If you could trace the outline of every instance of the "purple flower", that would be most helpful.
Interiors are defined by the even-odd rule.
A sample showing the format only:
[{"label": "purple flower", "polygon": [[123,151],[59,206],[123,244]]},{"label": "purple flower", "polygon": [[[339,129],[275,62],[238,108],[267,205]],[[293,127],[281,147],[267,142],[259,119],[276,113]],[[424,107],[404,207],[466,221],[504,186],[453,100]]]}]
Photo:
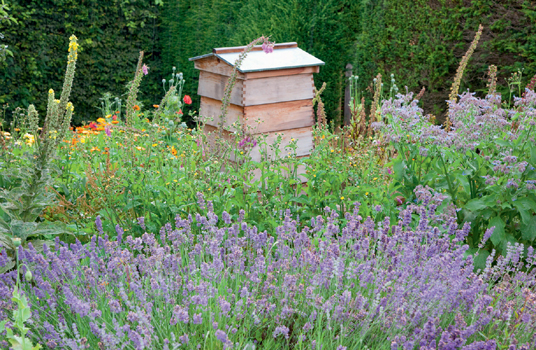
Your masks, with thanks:
[{"label": "purple flower", "polygon": [[95,224],[98,232],[100,233],[98,234],[104,235],[102,221],[101,222],[101,217],[102,216],[98,215],[95,220]]},{"label": "purple flower", "polygon": [[276,338],[280,335],[283,335],[287,340],[289,337],[289,328],[285,326],[277,326],[273,333],[273,337]]},{"label": "purple flower", "polygon": [[229,341],[227,334],[223,331],[218,329],[217,331],[216,329],[215,335],[218,340],[225,344],[226,343]]},{"label": "purple flower", "polygon": [[109,137],[110,137],[112,132],[111,133],[111,129],[110,125],[106,125],[104,130],[106,135]]},{"label": "purple flower", "polygon": [[143,74],[146,75],[148,74],[148,70],[149,68],[145,63],[142,67]]},{"label": "purple flower", "polygon": [[139,226],[144,230],[146,230],[145,222],[145,218],[143,217],[138,217],[137,220]]}]

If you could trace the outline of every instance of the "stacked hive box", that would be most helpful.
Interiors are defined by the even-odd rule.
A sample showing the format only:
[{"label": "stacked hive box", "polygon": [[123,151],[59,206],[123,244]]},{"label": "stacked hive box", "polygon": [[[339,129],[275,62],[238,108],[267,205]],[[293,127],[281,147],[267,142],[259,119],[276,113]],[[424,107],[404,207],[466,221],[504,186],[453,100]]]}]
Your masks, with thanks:
[{"label": "stacked hive box", "polygon": [[[297,156],[305,156],[310,154],[313,146],[312,127],[314,120],[312,101],[314,94],[313,73],[318,73],[320,65],[325,64],[313,56],[298,48],[296,43],[275,44],[273,53],[266,54],[260,46],[256,47],[246,56],[238,70],[236,83],[232,92],[226,119],[221,121],[221,108],[225,85],[232,72],[236,60],[245,47],[215,48],[212,53],[189,59],[195,62],[195,68],[200,70],[198,93],[201,97],[200,115],[205,123],[207,133],[214,133],[222,125],[224,135],[234,130],[232,125],[238,121],[248,134],[254,135],[266,134],[266,142],[271,145],[280,133],[282,137],[281,149],[288,145],[294,138],[297,142]],[[260,161],[260,151],[258,145],[250,151],[251,158],[256,161]]]}]

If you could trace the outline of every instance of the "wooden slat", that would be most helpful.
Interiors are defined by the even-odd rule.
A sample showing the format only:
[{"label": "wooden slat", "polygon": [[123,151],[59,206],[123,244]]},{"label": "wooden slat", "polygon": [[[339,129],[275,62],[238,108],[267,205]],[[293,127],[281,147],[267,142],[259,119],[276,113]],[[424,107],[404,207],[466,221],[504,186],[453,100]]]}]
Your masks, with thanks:
[{"label": "wooden slat", "polygon": [[[242,52],[248,46],[240,46],[238,47],[233,47],[215,48],[213,49],[213,53],[218,54],[231,53]],[[274,50],[279,49],[289,48],[293,48],[297,47],[297,43],[295,42],[290,42],[288,43],[283,43],[275,44],[274,46]],[[262,49],[262,45],[258,45],[254,47],[251,51],[261,51]]]},{"label": "wooden slat", "polygon": [[[201,101],[199,114],[201,118],[201,120],[207,124],[215,127],[219,127],[220,123],[221,110],[222,102],[218,100],[215,100],[201,95]],[[233,123],[243,123],[243,107],[232,104],[230,104],[227,111],[227,116],[224,122],[224,129],[234,131]]]},{"label": "wooden slat", "polygon": [[272,70],[253,72],[249,72],[245,74],[245,80],[254,79],[271,77],[282,76],[286,76],[299,74],[318,73],[320,68],[317,65],[312,67],[304,67],[285,69]]},{"label": "wooden slat", "polygon": [[312,126],[314,122],[313,108],[311,100],[300,100],[270,104],[257,105],[244,107],[244,123],[247,130],[252,130],[253,133],[262,133],[307,127]]},{"label": "wooden slat", "polygon": [[[222,75],[213,73],[201,70],[200,73],[198,89],[198,95],[208,97],[217,100],[222,100],[226,83],[229,77]],[[242,100],[243,80],[237,79],[231,95],[230,103],[237,105],[242,106]]]},{"label": "wooden slat", "polygon": [[244,81],[243,92],[243,102],[239,105],[248,106],[272,103],[310,99],[314,98],[313,89],[313,74],[297,74],[299,75],[283,76],[248,80]]},{"label": "wooden slat", "polygon": [[[194,67],[197,69],[217,74],[228,76],[232,74],[233,67],[216,57],[212,56],[194,61]],[[245,77],[244,73],[237,72],[237,79],[244,79]]]}]

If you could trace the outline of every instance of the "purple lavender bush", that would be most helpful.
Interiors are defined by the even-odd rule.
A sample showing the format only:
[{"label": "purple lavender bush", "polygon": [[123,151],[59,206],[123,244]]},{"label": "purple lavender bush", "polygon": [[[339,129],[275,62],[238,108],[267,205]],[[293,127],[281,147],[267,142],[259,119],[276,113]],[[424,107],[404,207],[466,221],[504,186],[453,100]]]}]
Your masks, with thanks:
[{"label": "purple lavender bush", "polygon": [[[398,223],[392,226],[388,218],[378,222],[359,216],[359,204],[342,219],[331,209],[312,220],[310,226],[299,230],[296,221],[288,213],[274,234],[259,231],[241,219],[233,223],[225,212],[220,218],[213,213],[208,202],[208,215],[183,218],[177,216],[174,225],[166,224],[157,234],[146,233],[140,238],[124,237],[121,228],[117,227],[118,240],[94,236],[89,244],[65,244],[60,241],[40,254],[34,248],[20,249],[22,271],[31,270],[34,279],[21,286],[32,307],[32,317],[28,322],[33,340],[48,349],[405,349],[530,349],[536,347],[535,251],[530,247],[524,254],[522,244],[509,245],[507,254],[492,263],[494,252],[487,259],[485,269],[476,273],[465,241],[470,230],[468,223],[460,228],[445,202],[446,196],[419,185],[415,192],[418,202],[401,211]],[[9,301],[16,278],[14,271],[0,275],[0,319],[5,319],[13,306]],[[0,265],[5,264],[4,253],[0,257]]]},{"label": "purple lavender bush", "polygon": [[398,95],[396,99],[385,101],[381,110],[387,124],[377,123],[376,127],[381,130],[384,141],[389,142],[396,150],[397,156],[392,165],[394,170],[393,179],[400,192],[407,198],[414,199],[413,191],[418,185],[429,186],[447,195],[452,206],[458,208],[456,214],[458,224],[471,222],[471,230],[467,237],[471,255],[475,253],[486,231],[491,228],[495,228],[489,240],[480,252],[480,256],[476,261],[477,267],[484,268],[486,259],[494,248],[502,255],[507,254],[508,244],[520,243],[527,247],[536,245],[536,93],[528,89],[523,98],[517,98],[513,109],[503,108],[499,95],[492,94],[484,98],[477,98],[471,93],[462,94],[458,102],[450,101],[449,118],[451,128],[435,125],[423,114],[412,94]]}]

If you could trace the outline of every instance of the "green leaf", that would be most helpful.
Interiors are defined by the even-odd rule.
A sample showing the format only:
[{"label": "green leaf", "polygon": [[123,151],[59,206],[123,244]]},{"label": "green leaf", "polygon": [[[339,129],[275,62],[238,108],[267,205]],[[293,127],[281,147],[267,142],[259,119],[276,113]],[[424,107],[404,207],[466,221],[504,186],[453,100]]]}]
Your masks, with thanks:
[{"label": "green leaf", "polygon": [[505,224],[503,220],[498,216],[495,216],[495,217],[491,219],[488,228],[495,226],[494,232],[493,233],[490,238],[491,241],[495,246],[499,247],[505,243],[506,235],[504,228],[505,228]]},{"label": "green leaf", "polygon": [[532,209],[535,213],[536,211],[536,203],[533,199],[526,197],[522,197],[524,198],[519,198],[512,204],[518,208],[522,208],[526,210]]},{"label": "green leaf", "polygon": [[396,159],[393,165],[393,169],[395,178],[397,181],[401,181],[403,178],[405,174],[404,169],[404,163],[402,159]]},{"label": "green leaf", "polygon": [[536,146],[530,149],[530,160],[532,164],[536,164]]},{"label": "green leaf", "polygon": [[485,203],[485,199],[483,198],[476,198],[467,202],[464,208],[474,212],[477,211],[482,210],[487,208],[489,206]]},{"label": "green leaf", "polygon": [[536,216],[532,216],[530,220],[526,223],[521,224],[521,231],[522,239],[531,242],[535,240],[536,238]]},{"label": "green leaf", "polygon": [[496,140],[495,143],[501,146],[506,147],[511,147],[512,145],[513,144],[509,141],[505,140]]},{"label": "green leaf", "polygon": [[[482,270],[485,268],[486,264],[486,260],[490,254],[490,252],[486,250],[479,250],[479,248],[471,248],[467,251],[466,255],[472,255],[473,257],[474,264],[475,270],[479,270],[478,269]],[[478,256],[475,257],[475,254],[478,250]]]}]

